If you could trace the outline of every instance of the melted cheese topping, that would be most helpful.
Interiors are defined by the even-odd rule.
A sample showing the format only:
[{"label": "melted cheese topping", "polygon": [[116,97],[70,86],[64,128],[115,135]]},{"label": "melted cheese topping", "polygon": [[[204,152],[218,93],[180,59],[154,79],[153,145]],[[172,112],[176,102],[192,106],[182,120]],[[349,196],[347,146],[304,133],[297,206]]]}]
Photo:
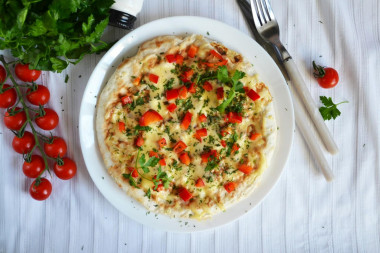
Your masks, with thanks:
[{"label": "melted cheese topping", "polygon": [[[179,45],[166,51],[146,55],[140,62],[134,76],[126,76],[120,83],[116,100],[107,106],[105,116],[105,141],[115,166],[121,167],[122,174],[127,174],[140,190],[144,191],[147,199],[154,202],[158,210],[168,214],[183,212],[194,218],[202,218],[210,216],[217,209],[221,211],[225,209],[224,204],[228,199],[239,198],[245,194],[234,195],[244,190],[227,192],[223,185],[229,182],[235,182],[238,187],[250,188],[246,182],[253,183],[266,166],[266,159],[263,151],[267,144],[264,125],[266,108],[272,100],[270,93],[266,86],[258,81],[257,75],[252,74],[251,68],[237,53],[227,49],[220,44],[207,42],[200,36],[187,38]],[[261,97],[254,102],[242,89],[237,92],[227,110],[235,110],[237,115],[242,117],[242,123],[230,123],[226,114],[216,110],[227,98],[232,88],[232,83],[223,83],[217,77],[218,67],[208,67],[204,62],[218,63],[222,61],[213,55],[210,50],[215,50],[223,59],[227,60],[226,67],[231,78],[237,70],[246,72],[244,77],[239,80],[248,92],[251,88]],[[166,100],[166,91],[190,85],[190,82],[196,84],[196,93],[188,93],[185,99]],[[149,167],[149,172],[143,170],[138,160],[143,154],[147,161],[151,151],[156,152],[161,159],[165,159],[166,165]],[[143,114],[149,110],[154,110],[162,116],[163,120],[152,124],[146,129],[139,128],[139,122]],[[184,152],[188,153],[192,162],[188,165],[181,163],[178,154],[172,150],[177,141],[183,141],[187,146]],[[159,169],[166,173],[169,182],[164,189],[156,191],[154,182]],[[166,58],[167,54],[184,56],[183,64],[169,63]],[[181,129],[181,123],[187,111],[193,115],[188,130]],[[184,201],[179,195],[180,188],[186,188],[193,197],[188,201]],[[219,160],[212,156],[207,162],[202,161],[202,155],[216,149]],[[207,128],[207,136],[200,141],[194,136],[196,130]],[[189,82],[183,82],[183,73],[191,69],[194,73]],[[249,174],[242,173],[238,168],[243,164],[254,168]],[[194,58],[187,56],[190,45],[196,46],[198,50]],[[224,99],[218,100],[216,90],[222,86],[224,90]],[[134,101],[130,104],[123,104],[120,98],[128,96]],[[134,144],[139,136],[145,140],[140,149]],[[130,166],[136,169],[140,173],[136,178],[132,178]],[[169,103],[174,103],[178,106],[173,113],[167,109]],[[160,149],[158,141],[164,137],[168,145]],[[203,88],[206,79],[212,86],[212,90],[208,91]],[[158,76],[158,82],[154,83],[148,79],[150,74]],[[196,182],[200,177],[204,183],[204,187],[195,187]],[[202,113],[207,116],[207,122],[200,122],[199,117]],[[249,138],[252,133],[261,134],[255,141]],[[119,122],[125,123],[125,131],[119,130]],[[142,78],[138,85],[132,85],[138,76]],[[127,177],[122,179],[130,183]],[[222,132],[229,132],[224,137]],[[215,76],[212,78],[204,78],[208,76]]]}]

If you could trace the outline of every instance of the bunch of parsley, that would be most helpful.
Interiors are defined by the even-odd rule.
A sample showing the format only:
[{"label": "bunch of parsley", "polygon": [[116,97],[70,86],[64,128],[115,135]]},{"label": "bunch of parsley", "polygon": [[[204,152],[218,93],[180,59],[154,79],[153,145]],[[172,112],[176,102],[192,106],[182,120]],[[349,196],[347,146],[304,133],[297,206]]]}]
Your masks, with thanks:
[{"label": "bunch of parsley", "polygon": [[18,58],[21,62],[30,64],[30,68],[42,70],[47,70],[60,72],[67,67],[69,63],[77,64],[86,54],[97,53],[108,49],[111,45],[99,40],[108,23],[109,10],[114,1],[112,0],[0,0],[0,49],[10,49],[13,56]]}]

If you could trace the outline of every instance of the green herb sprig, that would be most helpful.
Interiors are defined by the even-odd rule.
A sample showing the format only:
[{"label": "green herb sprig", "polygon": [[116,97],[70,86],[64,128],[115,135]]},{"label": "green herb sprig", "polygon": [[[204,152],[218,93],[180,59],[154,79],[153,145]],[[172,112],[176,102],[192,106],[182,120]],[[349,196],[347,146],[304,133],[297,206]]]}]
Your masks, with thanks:
[{"label": "green herb sprig", "polygon": [[60,72],[67,67],[69,63],[77,64],[86,55],[100,52],[107,49],[112,45],[100,40],[109,20],[109,10],[114,1],[112,0],[88,0],[84,1],[72,0],[48,0],[44,1],[40,0],[14,0],[10,1],[0,1],[0,49],[10,49],[13,56],[21,60],[21,62],[30,64],[30,68],[34,69],[54,71]]},{"label": "green herb sprig", "polygon": [[335,120],[339,115],[340,117],[341,113],[337,107],[340,104],[344,103],[348,103],[348,101],[344,101],[336,104],[333,102],[331,97],[327,98],[326,96],[320,96],[320,99],[324,106],[319,108],[319,110],[324,120],[329,120],[333,119]]}]

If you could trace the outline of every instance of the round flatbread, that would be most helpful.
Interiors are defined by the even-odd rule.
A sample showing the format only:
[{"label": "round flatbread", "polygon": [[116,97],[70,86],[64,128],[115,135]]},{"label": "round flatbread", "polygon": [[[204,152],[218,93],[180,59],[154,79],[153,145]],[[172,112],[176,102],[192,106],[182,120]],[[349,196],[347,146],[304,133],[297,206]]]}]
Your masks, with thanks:
[{"label": "round flatbread", "polygon": [[148,210],[168,215],[172,217],[186,217],[200,219],[208,218],[226,209],[230,205],[248,196],[259,182],[260,176],[268,165],[276,142],[276,125],[272,97],[266,85],[259,80],[252,65],[242,55],[200,35],[187,36],[161,36],[142,44],[136,55],[123,61],[112,76],[102,91],[97,103],[96,127],[98,143],[108,172],[122,189],[145,206]]}]

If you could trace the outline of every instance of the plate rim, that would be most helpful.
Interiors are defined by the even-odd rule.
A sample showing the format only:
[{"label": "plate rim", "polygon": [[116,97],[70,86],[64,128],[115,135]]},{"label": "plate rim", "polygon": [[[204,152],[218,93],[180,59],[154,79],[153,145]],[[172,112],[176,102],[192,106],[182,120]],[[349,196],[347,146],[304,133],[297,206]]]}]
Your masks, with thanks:
[{"label": "plate rim", "polygon": [[[280,70],[269,54],[252,38],[238,29],[223,22],[204,17],[192,16],[174,16],[155,20],[147,23],[141,26],[125,35],[107,51],[97,64],[90,76],[83,94],[80,108],[79,119],[79,136],[82,155],[87,169],[93,182],[101,193],[116,209],[128,217],[140,223],[148,226],[154,228],[172,232],[191,232],[208,230],[225,225],[239,219],[259,205],[269,194],[277,184],[282,175],[290,154],[292,145],[293,144],[295,123],[294,122],[294,116],[293,103],[288,86]],[[245,39],[249,39],[256,49],[267,61],[271,62],[271,67],[275,69],[276,74],[282,83],[279,85],[285,85],[289,107],[287,110],[290,115],[289,128],[291,129],[290,134],[287,139],[288,149],[283,155],[284,164],[283,164],[276,175],[272,178],[272,182],[269,186],[263,187],[263,194],[256,203],[245,212],[236,217],[232,217],[224,222],[214,224],[210,227],[194,228],[190,228],[177,227],[176,229],[168,228],[163,228],[155,223],[152,224],[151,221],[142,221],[125,212],[109,195],[109,190],[103,188],[99,178],[97,178],[94,171],[90,169],[89,163],[89,158],[85,156],[84,149],[86,142],[82,128],[85,122],[83,118],[86,108],[85,99],[91,89],[91,83],[96,76],[96,72],[103,67],[104,63],[115,51],[120,50],[119,53],[123,50],[127,52],[133,49],[132,42],[128,43],[128,39],[133,40],[134,36],[138,37],[139,33],[149,28],[161,23],[174,22],[181,24],[181,22],[190,22],[195,23],[208,22],[220,27],[224,27],[237,33]],[[96,131],[94,128],[95,135],[93,135],[95,149],[99,151],[97,142]],[[100,93],[105,84],[102,80],[96,95]],[[168,27],[169,33],[177,35],[186,33],[185,31],[179,32],[172,32]],[[95,119],[96,109],[92,109],[94,110],[92,123],[92,127],[95,127]],[[243,199],[228,208],[230,209],[234,206],[238,206]],[[228,48],[230,48],[225,41],[219,41]],[[108,64],[108,73],[113,69]],[[103,163],[102,164],[107,176],[110,177],[106,170]],[[207,37],[212,38],[212,34],[207,34]],[[278,112],[275,111],[276,122]],[[203,30],[204,29],[196,27],[195,29]],[[132,199],[126,193],[126,197]],[[155,34],[152,38],[158,36],[160,36]],[[277,150],[278,142],[275,149]],[[107,74],[105,72],[104,78]],[[86,127],[88,128],[88,121]],[[247,198],[252,195],[251,193]],[[267,172],[266,170],[263,174]]]}]

